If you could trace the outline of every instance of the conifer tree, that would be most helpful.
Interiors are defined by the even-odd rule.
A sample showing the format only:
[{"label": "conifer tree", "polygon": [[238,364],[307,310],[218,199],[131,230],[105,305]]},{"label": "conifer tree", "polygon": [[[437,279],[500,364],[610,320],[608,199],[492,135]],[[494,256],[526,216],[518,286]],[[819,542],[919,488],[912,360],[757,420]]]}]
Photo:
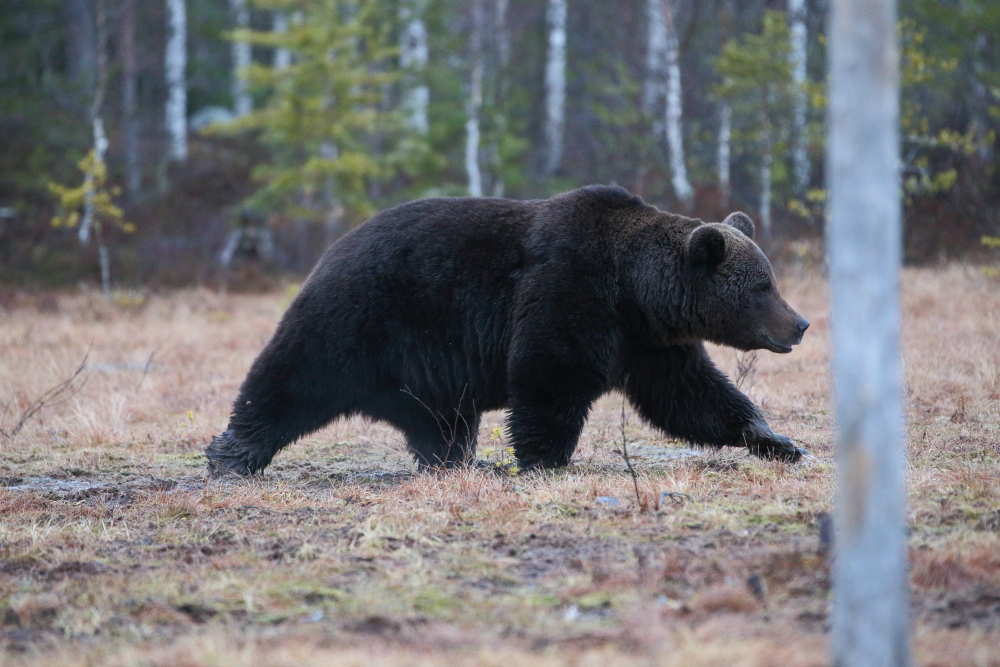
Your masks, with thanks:
[{"label": "conifer tree", "polygon": [[259,210],[279,210],[293,218],[325,221],[330,235],[341,233],[346,225],[374,212],[371,188],[376,181],[387,178],[406,162],[413,143],[399,141],[405,128],[399,111],[385,108],[385,88],[399,77],[391,63],[398,50],[390,44],[387,21],[377,0],[253,0],[252,5],[269,11],[294,12],[297,18],[279,31],[236,30],[230,37],[255,46],[288,51],[292,56],[279,67],[253,62],[246,70],[247,81],[261,99],[258,108],[218,129],[225,132],[254,132],[271,150],[271,160],[254,171],[261,186],[248,203]]}]

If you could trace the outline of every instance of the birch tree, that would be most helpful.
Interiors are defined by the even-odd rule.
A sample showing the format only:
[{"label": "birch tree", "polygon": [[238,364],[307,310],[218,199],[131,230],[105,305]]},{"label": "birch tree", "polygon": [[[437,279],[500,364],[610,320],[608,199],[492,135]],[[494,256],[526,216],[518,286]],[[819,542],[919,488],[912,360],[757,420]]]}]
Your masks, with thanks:
[{"label": "birch tree", "polygon": [[126,190],[130,198],[135,198],[141,190],[141,170],[139,136],[139,122],[137,112],[138,65],[135,42],[136,20],[136,0],[123,0],[122,6],[121,33],[122,91],[122,113],[124,148]]},{"label": "birch tree", "polygon": [[759,199],[762,238],[770,238],[772,230],[772,175],[775,147],[783,137],[783,131],[790,103],[789,33],[785,16],[779,12],[769,12],[765,15],[763,32],[759,34],[747,34],[741,42],[733,41],[727,43],[717,62],[717,68],[724,79],[716,88],[719,98],[730,103],[734,111],[740,114],[743,124],[743,139],[755,146],[760,160]]},{"label": "birch tree", "polygon": [[828,243],[831,283],[834,399],[836,411],[838,472],[832,635],[833,664],[847,667],[909,665],[905,473],[898,275],[901,260],[899,90],[899,62],[895,0],[839,0],[831,5],[829,24],[830,99],[827,168],[830,208]]},{"label": "birch tree", "polygon": [[674,24],[673,8],[670,0],[661,0],[663,14],[666,30],[666,63],[667,71],[665,121],[665,132],[669,154],[673,188],[676,195],[684,207],[690,207],[694,192],[687,175],[684,153],[682,123],[682,98],[681,75],[679,61],[679,45]]},{"label": "birch tree", "polygon": [[790,37],[790,51],[789,58],[792,82],[793,110],[792,149],[792,161],[794,180],[794,191],[801,196],[808,189],[810,177],[810,165],[807,150],[806,116],[807,112],[807,93],[806,89],[807,67],[807,29],[806,20],[808,10],[806,0],[788,0],[788,17]]},{"label": "birch tree", "polygon": [[480,138],[480,113],[482,109],[484,68],[483,47],[485,20],[483,0],[472,0],[471,9],[471,26],[469,42],[470,60],[470,78],[468,95],[466,105],[466,128],[465,161],[469,195],[473,197],[481,197],[483,193],[479,156]]},{"label": "birch tree", "polygon": [[[282,70],[287,68],[291,63],[291,51],[283,47],[274,48],[273,57],[273,67],[277,70]],[[272,31],[279,35],[287,32],[289,20],[287,13],[282,11],[275,11],[272,17]]]},{"label": "birch tree", "polygon": [[[253,106],[246,74],[252,60],[251,44],[246,40],[238,37],[233,39],[231,48],[232,56],[232,94],[234,106],[234,113],[237,118],[245,116],[252,111]],[[230,8],[235,26],[238,31],[245,31],[249,26],[249,11],[245,0],[230,0]],[[168,0],[172,2],[177,2],[180,0]]]},{"label": "birch tree", "polygon": [[[722,207],[727,209],[731,191],[731,152],[732,130],[732,107],[728,100],[722,98],[719,102],[719,128],[716,151],[717,174]],[[731,37],[734,12],[735,8],[732,0],[724,0],[720,9],[718,22],[720,29],[723,48]]]},{"label": "birch tree", "polygon": [[644,110],[655,118],[662,103],[663,122],[655,121],[653,129],[655,135],[664,134],[671,173],[671,182],[675,195],[685,208],[691,205],[693,197],[693,189],[688,179],[684,155],[682,117],[682,91],[679,61],[679,46],[674,25],[673,7],[670,0],[646,0],[648,26],[646,74],[644,83],[643,100]]},{"label": "birch tree", "polygon": [[187,132],[186,109],[187,100],[186,79],[186,39],[187,33],[185,0],[167,0],[167,37],[165,59],[165,73],[168,95],[165,110],[167,131],[170,138],[170,156],[173,160],[182,161],[187,158]]},{"label": "birch tree", "polygon": [[546,174],[551,175],[557,171],[562,161],[565,121],[566,67],[566,42],[567,0],[547,0],[547,9],[546,14],[548,35],[545,77],[545,100],[546,120],[545,127],[546,147],[545,168]]},{"label": "birch tree", "polygon": [[402,0],[399,9],[399,17],[401,25],[400,42],[400,65],[404,72],[403,85],[403,107],[406,114],[408,127],[424,135],[429,132],[429,122],[428,111],[430,99],[430,91],[424,76],[429,57],[428,35],[423,16],[426,11],[426,0]]}]

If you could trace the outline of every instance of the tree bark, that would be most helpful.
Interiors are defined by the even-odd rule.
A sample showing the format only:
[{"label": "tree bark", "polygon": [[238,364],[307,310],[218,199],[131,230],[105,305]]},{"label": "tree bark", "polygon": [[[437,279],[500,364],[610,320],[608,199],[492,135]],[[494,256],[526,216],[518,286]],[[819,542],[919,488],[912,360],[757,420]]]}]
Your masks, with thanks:
[{"label": "tree bark", "polygon": [[126,192],[130,199],[135,199],[141,191],[142,177],[139,138],[139,122],[137,114],[137,97],[138,65],[135,44],[136,16],[136,0],[123,0],[122,9],[121,41],[122,81],[122,107]]},{"label": "tree bark", "polygon": [[[288,68],[291,64],[291,51],[286,48],[275,48],[273,56],[273,67],[278,70],[282,70]],[[278,11],[273,14],[272,19],[272,28],[273,32],[280,34],[287,32],[289,24],[288,14],[284,12]]]},{"label": "tree bark", "polygon": [[400,64],[404,72],[403,108],[406,114],[408,127],[422,134],[427,134],[429,130],[428,110],[430,97],[429,88],[423,79],[429,57],[428,36],[423,17],[426,10],[426,0],[405,0],[400,5],[399,16],[402,27],[400,38]]},{"label": "tree bark", "polygon": [[548,44],[545,76],[546,148],[545,171],[547,175],[552,175],[558,170],[562,160],[563,150],[565,119],[566,63],[566,40],[567,0],[547,0],[547,12]]},{"label": "tree bark", "polygon": [[647,37],[646,68],[643,86],[643,111],[654,119],[653,133],[658,137],[664,129],[656,111],[666,98],[667,34],[663,10],[659,0],[647,0],[646,5],[648,26]]},{"label": "tree bark", "polygon": [[[251,63],[252,52],[250,44],[242,40],[233,40],[232,45],[232,92],[234,107],[234,114],[238,117],[244,117],[252,111],[252,101],[245,72]],[[237,29],[245,29],[249,27],[249,11],[246,4],[246,0],[230,0],[230,6],[233,17],[234,24]],[[175,2],[179,0],[169,0]]]},{"label": "tree bark", "polygon": [[182,162],[187,156],[186,83],[186,13],[185,0],[167,0],[167,40],[165,58],[166,82],[168,90],[168,97],[165,110],[167,131],[170,138],[170,158]]},{"label": "tree bark", "polygon": [[904,425],[902,406],[902,372],[899,348],[900,319],[898,277],[901,255],[899,129],[899,65],[895,0],[839,0],[831,4],[829,27],[830,100],[827,169],[831,216],[828,234],[832,305],[833,371],[839,469],[834,570],[834,600],[831,643],[834,665],[847,667],[909,665]]},{"label": "tree bark", "polygon": [[483,46],[485,19],[483,0],[472,0],[472,10],[469,53],[471,67],[468,97],[466,107],[466,131],[465,162],[468,179],[468,190],[471,197],[479,197],[483,196],[482,177],[479,160],[480,134],[480,116],[483,94]]},{"label": "tree bark", "polygon": [[677,198],[685,208],[689,208],[693,200],[693,189],[687,177],[683,144],[682,113],[682,96],[681,75],[679,63],[679,46],[675,28],[673,10],[670,0],[661,0],[662,9],[666,31],[666,91],[665,130],[672,176],[672,185]]},{"label": "tree bark", "polygon": [[[719,130],[716,155],[718,181],[722,208],[728,208],[731,191],[731,151],[732,129],[732,106],[724,100],[719,103]],[[735,8],[733,0],[723,0],[719,9],[718,21],[720,33],[720,48],[724,48],[732,36],[732,30]]]},{"label": "tree bark", "polygon": [[67,44],[67,63],[69,76],[76,82],[80,90],[89,94],[93,87],[96,75],[98,45],[97,47],[94,8],[91,0],[65,0],[64,10]]},{"label": "tree bark", "polygon": [[790,67],[792,76],[793,96],[792,160],[795,192],[802,197],[808,188],[810,179],[810,165],[807,150],[806,122],[807,116],[807,93],[806,89],[807,59],[807,4],[805,0],[788,0],[788,16],[791,46],[790,53]]},{"label": "tree bark", "polygon": [[731,126],[732,108],[728,103],[722,102],[720,108],[719,129],[717,151],[717,169],[721,201],[723,208],[728,207],[731,191]]}]

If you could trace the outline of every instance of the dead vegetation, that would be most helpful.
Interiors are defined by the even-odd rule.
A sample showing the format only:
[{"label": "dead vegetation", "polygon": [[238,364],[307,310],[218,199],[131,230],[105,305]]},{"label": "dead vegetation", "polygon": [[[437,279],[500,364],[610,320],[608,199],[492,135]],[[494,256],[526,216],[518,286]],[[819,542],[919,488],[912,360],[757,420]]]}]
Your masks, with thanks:
[{"label": "dead vegetation", "polygon": [[[819,526],[831,509],[834,469],[828,397],[825,285],[806,272],[781,286],[789,301],[813,323],[804,344],[791,355],[761,354],[751,366],[726,349],[712,352],[766,410],[775,429],[802,442],[816,459],[798,466],[759,461],[740,452],[698,453],[647,428],[630,410],[622,420],[620,397],[608,396],[596,406],[571,467],[563,472],[509,476],[475,469],[417,475],[395,431],[356,419],[339,423],[283,451],[261,481],[205,483],[202,448],[224,424],[239,382],[288,301],[285,296],[222,296],[202,290],[149,298],[141,310],[124,310],[87,295],[20,296],[0,316],[0,403],[17,416],[66,377],[91,344],[87,384],[66,402],[27,419],[16,438],[0,442],[0,664],[53,665],[415,665],[631,665],[825,665],[830,573]],[[1000,665],[1000,288],[996,282],[960,267],[904,273],[914,643],[918,663],[926,665]],[[495,431],[502,415],[492,414],[483,422],[480,449],[505,450]]]}]

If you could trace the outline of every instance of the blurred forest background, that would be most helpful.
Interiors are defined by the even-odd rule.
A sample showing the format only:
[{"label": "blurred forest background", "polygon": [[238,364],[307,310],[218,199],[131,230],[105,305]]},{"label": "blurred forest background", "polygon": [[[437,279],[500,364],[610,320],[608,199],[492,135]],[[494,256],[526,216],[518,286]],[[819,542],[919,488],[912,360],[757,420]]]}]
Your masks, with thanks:
[{"label": "blurred forest background", "polygon": [[[776,256],[818,254],[824,219],[825,20],[828,0],[1,0],[0,5],[0,282],[26,288],[98,282],[121,287],[212,284],[224,278],[246,286],[267,274],[307,271],[328,243],[379,209],[410,199],[437,195],[536,198],[590,183],[619,183],[660,207],[716,221],[731,210],[744,209],[757,220],[767,246]],[[902,157],[906,260],[911,263],[977,258],[1000,233],[1000,177],[996,131],[1000,125],[1000,4],[993,0],[900,0],[902,57]]]}]

